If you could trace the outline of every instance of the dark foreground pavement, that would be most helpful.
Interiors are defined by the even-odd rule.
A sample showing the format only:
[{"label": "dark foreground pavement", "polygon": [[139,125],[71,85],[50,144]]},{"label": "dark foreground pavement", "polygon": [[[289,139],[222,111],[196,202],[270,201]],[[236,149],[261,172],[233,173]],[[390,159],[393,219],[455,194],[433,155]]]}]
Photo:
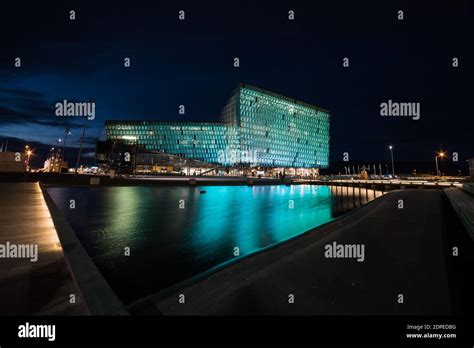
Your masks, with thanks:
[{"label": "dark foreground pavement", "polygon": [[[440,190],[401,190],[391,192],[342,218],[276,247],[243,259],[209,275],[195,284],[180,290],[165,298],[161,295],[151,296],[129,307],[129,311],[135,314],[194,315],[224,315],[247,314],[300,315],[448,315],[453,313],[447,270],[453,256],[446,251],[452,247],[446,238],[445,196]],[[355,259],[333,259],[325,257],[325,245],[334,241],[338,243],[361,244],[365,245],[365,261],[359,262]],[[185,303],[179,303],[179,294],[185,294]],[[289,294],[294,294],[294,303],[289,303]],[[405,208],[398,209],[401,199]],[[399,303],[399,295],[403,295],[403,303]]]}]

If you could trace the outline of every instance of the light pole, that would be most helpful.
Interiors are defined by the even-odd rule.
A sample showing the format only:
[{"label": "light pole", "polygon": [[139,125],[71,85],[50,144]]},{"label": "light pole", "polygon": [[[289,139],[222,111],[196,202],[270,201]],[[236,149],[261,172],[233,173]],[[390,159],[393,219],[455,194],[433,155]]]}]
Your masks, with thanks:
[{"label": "light pole", "polygon": [[30,158],[32,154],[32,152],[33,151],[29,150],[27,152],[27,171],[30,171]]},{"label": "light pole", "polygon": [[29,145],[27,145],[25,146],[25,150],[27,157],[27,165],[26,167],[27,171],[30,171],[30,157],[32,153],[32,152],[29,147]]},{"label": "light pole", "polygon": [[60,146],[62,139],[60,138],[59,137],[56,141],[56,149],[55,154],[56,160],[58,160],[60,155],[60,150],[61,152]]},{"label": "light pole", "polygon": [[61,161],[60,163],[61,151],[60,145],[62,141],[61,137],[60,139],[59,137],[56,142],[57,144],[55,159],[55,163],[53,165],[53,173],[54,171],[55,165],[59,165],[58,171],[61,172]]},{"label": "light pole", "polygon": [[133,168],[132,173],[134,177],[136,174],[136,165],[137,153],[138,139],[139,138],[135,139],[134,153],[133,164]]},{"label": "light pole", "polygon": [[64,157],[65,151],[68,135],[70,135],[71,134],[70,129],[68,126],[65,130],[65,139],[63,144],[62,151],[60,158],[61,159],[60,164],[60,172],[62,168],[62,164],[64,161]]},{"label": "light pole", "polygon": [[82,135],[80,139],[80,147],[78,153],[75,170],[75,177],[77,177],[78,171],[78,167],[80,162],[82,151],[83,143],[85,135],[85,133],[87,125],[88,117],[85,117],[85,121],[83,130]]},{"label": "light pole", "polygon": [[393,147],[391,144],[389,147],[391,153],[392,169],[392,174],[394,178],[395,176],[394,166],[393,151]]},{"label": "light pole", "polygon": [[440,172],[438,168],[438,157],[443,158],[445,155],[445,153],[441,151],[442,152],[438,153],[435,157],[436,169],[436,175],[439,176],[440,176]]}]

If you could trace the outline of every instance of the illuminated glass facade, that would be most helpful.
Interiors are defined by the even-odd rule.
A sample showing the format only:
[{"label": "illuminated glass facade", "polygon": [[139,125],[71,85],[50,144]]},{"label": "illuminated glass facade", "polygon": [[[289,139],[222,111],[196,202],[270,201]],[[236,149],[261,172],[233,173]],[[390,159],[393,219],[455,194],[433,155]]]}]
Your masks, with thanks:
[{"label": "illuminated glass facade", "polygon": [[188,158],[196,159],[211,163],[218,163],[224,165],[231,165],[231,163],[220,160],[219,155],[231,147],[237,148],[238,142],[238,133],[236,128],[220,123],[178,122],[142,121],[107,121],[106,126],[107,140],[120,141],[130,144],[136,143],[144,146],[148,150],[154,150],[163,152]]},{"label": "illuminated glass facade", "polygon": [[329,113],[323,109],[249,85],[241,84],[223,109],[220,123],[190,122],[132,121],[106,121],[107,140],[141,144],[148,150],[156,150],[185,157],[228,166],[236,164],[271,167],[318,168],[328,167],[329,149]]}]

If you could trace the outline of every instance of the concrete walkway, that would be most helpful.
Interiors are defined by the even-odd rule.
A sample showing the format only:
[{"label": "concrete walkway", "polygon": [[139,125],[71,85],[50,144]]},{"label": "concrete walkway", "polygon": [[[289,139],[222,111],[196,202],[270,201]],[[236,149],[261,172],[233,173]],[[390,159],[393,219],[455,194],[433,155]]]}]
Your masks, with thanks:
[{"label": "concrete walkway", "polygon": [[[40,187],[37,183],[0,183],[0,245],[25,244],[38,245],[38,258],[37,263],[25,258],[0,258],[0,315],[28,315],[32,314],[47,315],[80,315],[88,313],[65,260],[50,214],[43,197]],[[76,303],[72,305],[69,301],[71,293],[76,295]]]},{"label": "concrete walkway", "polygon": [[[393,191],[344,217],[277,247],[244,259],[210,275],[204,279],[165,298],[159,295],[151,296],[129,307],[129,311],[134,314],[161,313],[165,315],[233,315],[237,314],[310,315],[448,315],[452,312],[444,254],[442,200],[443,191],[426,189]],[[359,263],[354,259],[325,258],[325,245],[334,242],[350,244],[363,244],[365,248],[365,260]],[[179,294],[184,294],[185,303],[179,303]],[[289,294],[294,295],[294,303],[289,303]],[[403,295],[403,303],[399,303],[399,295]],[[400,199],[405,207],[399,210]]]}]

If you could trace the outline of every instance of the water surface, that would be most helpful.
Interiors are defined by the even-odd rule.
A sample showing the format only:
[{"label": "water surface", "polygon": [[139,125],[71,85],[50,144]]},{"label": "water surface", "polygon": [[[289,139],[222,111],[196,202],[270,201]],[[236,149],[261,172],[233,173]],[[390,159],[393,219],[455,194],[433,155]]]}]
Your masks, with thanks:
[{"label": "water surface", "polygon": [[[235,258],[236,247],[241,257],[297,235],[334,219],[339,202],[334,197],[334,190],[327,186],[306,185],[284,186],[273,186],[143,187],[95,187],[49,188],[48,192],[64,215],[89,255],[121,300],[126,304],[210,269],[215,266]],[[75,209],[71,209],[71,200],[75,200]],[[130,256],[125,256],[126,248],[130,248]]]}]

